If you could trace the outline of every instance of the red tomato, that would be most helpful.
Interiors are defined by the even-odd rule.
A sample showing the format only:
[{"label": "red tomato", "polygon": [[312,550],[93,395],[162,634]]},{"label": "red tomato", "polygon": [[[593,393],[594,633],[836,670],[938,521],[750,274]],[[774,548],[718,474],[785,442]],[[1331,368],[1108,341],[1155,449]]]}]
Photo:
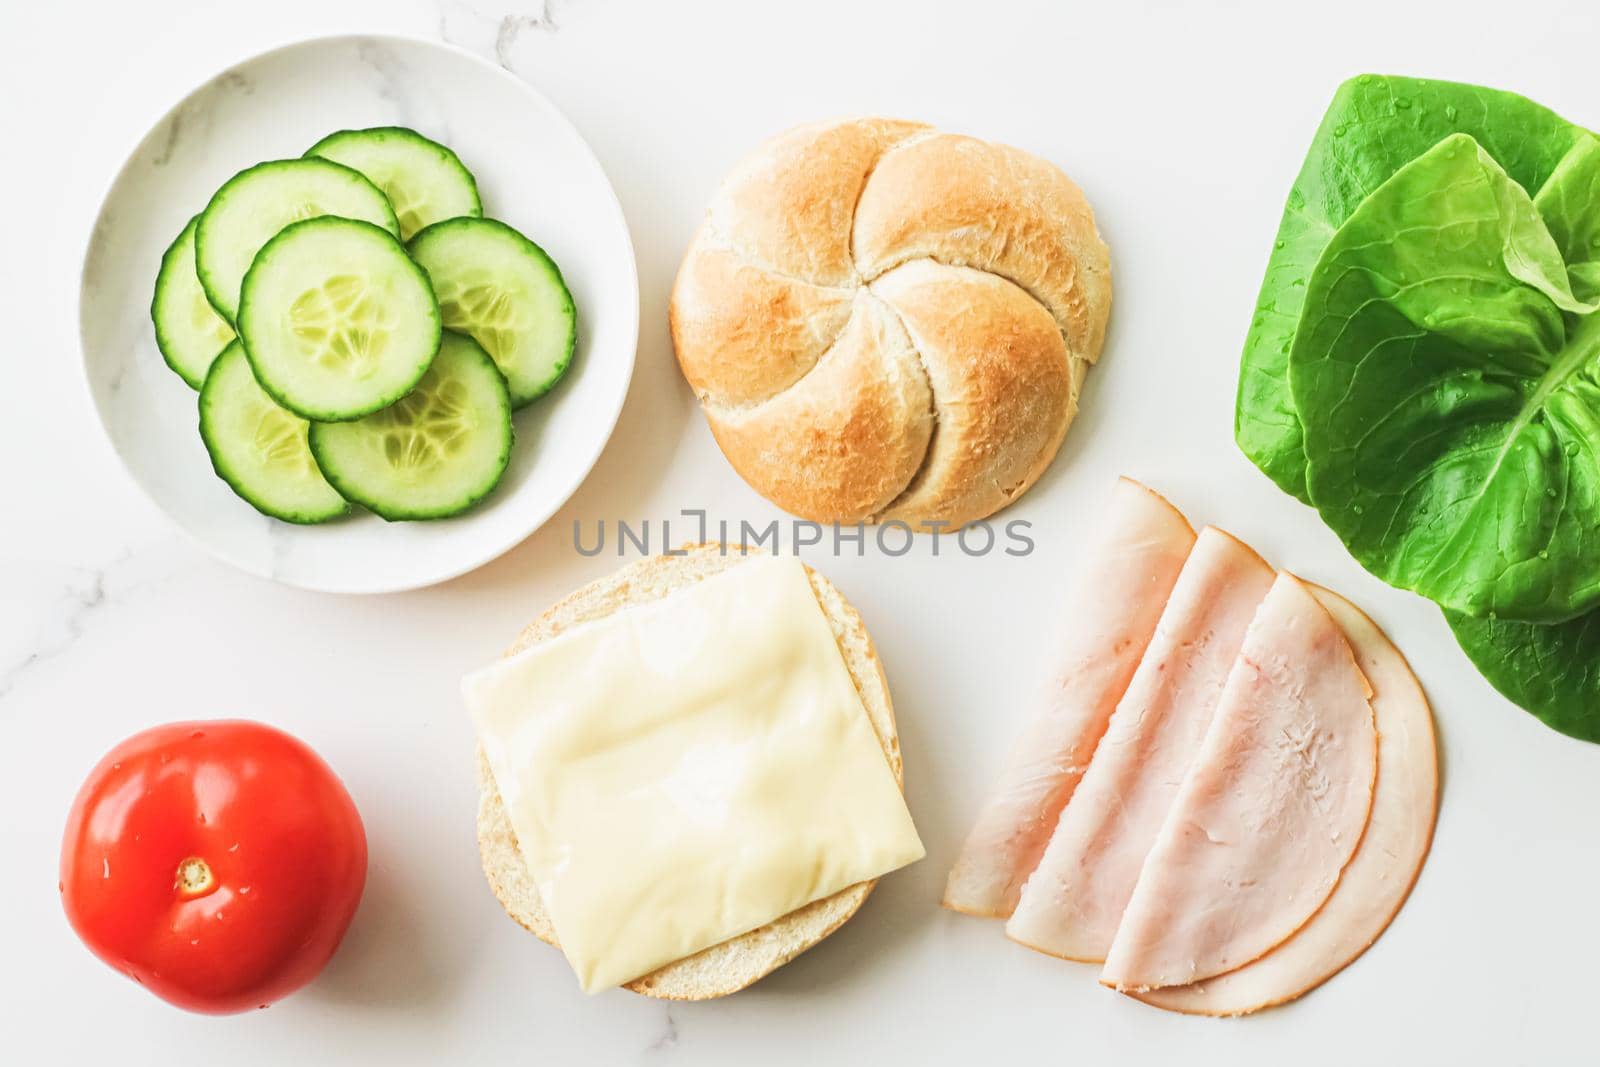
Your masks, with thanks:
[{"label": "red tomato", "polygon": [[180,1008],[225,1014],[264,1006],[310,982],[331,958],[352,919],[364,887],[368,855],[360,814],[336,775],[310,748],[282,731],[248,720],[171,723],[135,735],[113,749],[91,772],[70,812],[63,843],[60,888],[68,920],[98,957]]}]

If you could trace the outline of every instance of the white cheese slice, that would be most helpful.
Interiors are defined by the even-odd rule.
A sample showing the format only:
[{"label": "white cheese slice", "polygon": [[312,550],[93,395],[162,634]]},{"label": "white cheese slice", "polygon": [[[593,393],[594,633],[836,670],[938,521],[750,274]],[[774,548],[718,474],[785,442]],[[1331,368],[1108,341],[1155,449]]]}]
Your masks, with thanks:
[{"label": "white cheese slice", "polygon": [[586,624],[467,676],[462,691],[525,859],[549,912],[561,946],[586,992],[608,989],[755,928],[858,882],[876,878],[924,856],[923,846],[804,568],[797,560],[762,557],[656,600]]}]

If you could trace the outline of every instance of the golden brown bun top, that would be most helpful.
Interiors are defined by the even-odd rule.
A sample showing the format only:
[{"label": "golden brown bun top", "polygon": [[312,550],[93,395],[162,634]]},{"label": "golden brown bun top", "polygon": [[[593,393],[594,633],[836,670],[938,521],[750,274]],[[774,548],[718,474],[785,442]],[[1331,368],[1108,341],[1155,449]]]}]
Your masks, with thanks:
[{"label": "golden brown bun top", "polygon": [[993,513],[1022,494],[1049,465],[1076,411],[1078,384],[1101,350],[1111,301],[1109,257],[1085,197],[1058,167],[1015,149],[896,120],[869,118],[804,125],[766,142],[730,172],[684,258],[669,311],[677,356],[724,454],[754,488],[787,510],[815,521],[943,521],[958,526]]}]

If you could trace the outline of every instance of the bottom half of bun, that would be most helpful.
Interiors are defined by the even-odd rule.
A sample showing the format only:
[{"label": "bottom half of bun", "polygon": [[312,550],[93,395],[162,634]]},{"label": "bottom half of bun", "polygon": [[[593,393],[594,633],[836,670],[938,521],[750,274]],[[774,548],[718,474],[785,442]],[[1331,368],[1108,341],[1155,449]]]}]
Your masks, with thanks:
[{"label": "bottom half of bun", "polygon": [[[669,1000],[706,1000],[724,996],[747,987],[828,937],[856,913],[876,883],[869,881],[851,886],[782,916],[761,927],[674,962],[626,984],[633,992]],[[569,627],[653,600],[745,561],[744,547],[709,544],[687,548],[684,554],[643,559],[582,588],[547,610],[524,631],[508,654],[553,637]],[[542,940],[558,946],[555,929],[522,855],[504,802],[480,747],[477,757],[478,805],[477,834],[484,873],[496,897],[512,918]],[[831,582],[808,568],[811,585],[828,620],[873,728],[896,777],[903,787],[903,769],[890,694],[878,657],[861,617]]]}]

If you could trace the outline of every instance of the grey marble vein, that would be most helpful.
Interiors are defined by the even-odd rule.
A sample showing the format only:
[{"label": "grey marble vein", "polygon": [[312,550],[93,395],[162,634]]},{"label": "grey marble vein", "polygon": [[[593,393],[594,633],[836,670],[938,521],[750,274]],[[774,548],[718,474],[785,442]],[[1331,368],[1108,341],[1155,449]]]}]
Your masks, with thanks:
[{"label": "grey marble vein", "polygon": [[512,71],[514,48],[525,31],[534,30],[553,33],[559,29],[555,11],[556,0],[545,0],[533,14],[511,11],[491,12],[465,0],[441,0],[439,5],[438,32],[442,40],[483,51],[453,28],[453,15],[463,15],[473,28],[472,38],[482,39],[482,31],[493,26],[493,35],[487,49],[502,68]]},{"label": "grey marble vein", "polygon": [[[59,592],[36,625],[30,645],[10,654],[0,664],[0,701],[4,700],[31,670],[72,648],[83,635],[90,615],[107,603],[106,580],[107,568],[73,568],[62,584]],[[14,589],[16,583],[7,582]]]},{"label": "grey marble vein", "polygon": [[656,1037],[646,1049],[646,1053],[662,1053],[670,1051],[677,1046],[679,1039],[677,1023],[671,1005],[663,1005],[664,1019],[662,1028]]},{"label": "grey marble vein", "polygon": [[209,137],[211,126],[220,97],[231,95],[253,95],[256,86],[247,76],[233,69],[222,74],[210,85],[178,106],[164,124],[151,136],[156,139],[153,147],[148,140],[141,151],[152,168],[161,168],[170,165],[181,151],[187,150],[195,141],[204,141]]},{"label": "grey marble vein", "polygon": [[105,250],[109,235],[115,230],[118,221],[115,213],[106,211],[96,221],[89,244],[82,273],[82,284],[85,298],[94,294],[102,284],[104,269]]},{"label": "grey marble vein", "polygon": [[377,79],[376,88],[379,96],[394,107],[397,119],[401,124],[417,128],[436,138],[448,141],[452,133],[444,111],[426,94],[415,92],[416,78],[411,68],[393,49],[375,41],[364,41],[357,46],[356,54],[359,62],[374,73]]},{"label": "grey marble vein", "polygon": [[405,111],[409,95],[406,89],[407,69],[393,51],[377,41],[363,40],[357,46],[357,56],[361,63],[375,72],[379,78],[378,93],[381,98],[395,105]]},{"label": "grey marble vein", "polygon": [[171,161],[188,119],[189,109],[186,105],[174,111],[161,130],[159,142],[151,159],[151,165],[157,168],[164,167]]},{"label": "grey marble vein", "polygon": [[137,549],[126,547],[100,565],[56,564],[22,558],[0,558],[0,589],[5,590],[5,612],[0,622],[0,707],[36,670],[73,650],[102,614],[128,601],[132,595],[165,582],[185,557],[154,547]]}]

